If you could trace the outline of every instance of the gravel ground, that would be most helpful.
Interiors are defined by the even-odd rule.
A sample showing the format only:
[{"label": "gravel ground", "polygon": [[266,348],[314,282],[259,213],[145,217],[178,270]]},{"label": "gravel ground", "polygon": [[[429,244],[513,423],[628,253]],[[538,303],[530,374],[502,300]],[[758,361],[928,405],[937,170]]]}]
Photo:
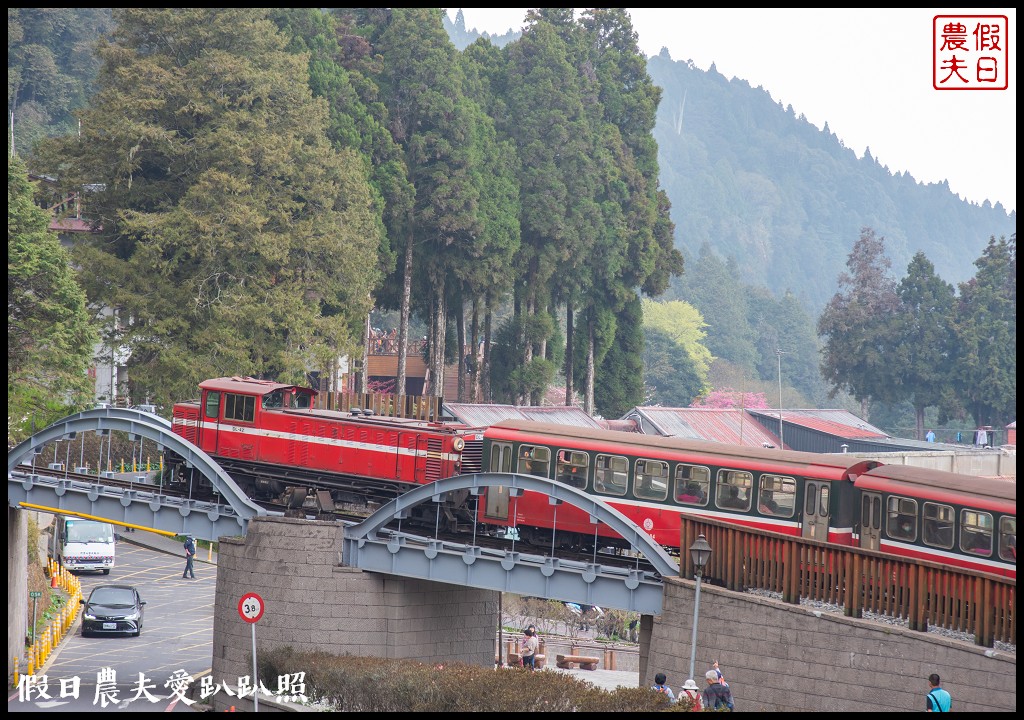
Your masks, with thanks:
[{"label": "gravel ground", "polygon": [[[951,639],[974,643],[974,634],[930,626],[927,632]],[[843,610],[842,606],[835,604],[801,598],[800,605],[820,611],[841,614]],[[863,618],[892,626],[909,627],[908,621],[885,615],[864,611]],[[776,592],[758,589],[748,589],[746,593],[758,596],[781,600],[782,594]],[[1009,654],[1016,655],[1016,645],[997,641],[993,644],[995,650]]]}]

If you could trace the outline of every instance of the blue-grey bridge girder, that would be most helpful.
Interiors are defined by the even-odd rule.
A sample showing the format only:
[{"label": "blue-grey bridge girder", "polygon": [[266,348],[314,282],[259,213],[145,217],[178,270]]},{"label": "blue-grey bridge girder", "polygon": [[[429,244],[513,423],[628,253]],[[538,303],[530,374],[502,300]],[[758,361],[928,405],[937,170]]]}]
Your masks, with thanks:
[{"label": "blue-grey bridge girder", "polygon": [[[346,527],[343,554],[344,564],[366,570],[495,590],[654,614],[661,614],[663,590],[660,576],[679,576],[679,566],[665,550],[624,515],[602,501],[566,484],[537,476],[490,473],[477,473],[449,478],[416,488],[388,503],[359,524]],[[504,486],[513,497],[529,490],[547,495],[552,503],[565,502],[589,513],[592,521],[604,523],[626,540],[654,566],[656,572],[562,559],[525,553],[490,549],[386,530],[384,526],[395,518],[407,517],[409,509],[428,500],[441,503],[446,492],[468,489],[478,499],[484,488]]]},{"label": "blue-grey bridge girder", "polygon": [[[170,422],[153,414],[133,409],[113,408],[98,408],[66,417],[34,434],[11,450],[8,455],[8,503],[12,508],[27,503],[107,518],[111,520],[214,540],[223,535],[244,535],[248,520],[269,513],[250,500],[216,462],[203,451],[172,431]],[[119,487],[105,486],[99,477],[95,483],[14,472],[24,459],[47,443],[90,430],[123,432],[155,442],[162,449],[167,448],[181,456],[188,467],[194,468],[209,480],[225,502],[208,502]]]}]

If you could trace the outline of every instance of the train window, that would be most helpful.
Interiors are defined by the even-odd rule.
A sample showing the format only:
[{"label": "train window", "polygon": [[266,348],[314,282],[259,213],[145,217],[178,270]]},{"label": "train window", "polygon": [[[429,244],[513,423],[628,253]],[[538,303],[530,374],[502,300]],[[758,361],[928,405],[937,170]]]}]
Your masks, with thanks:
[{"label": "train window", "polygon": [[277,390],[262,396],[262,409],[279,408],[283,407],[284,401],[283,391]]},{"label": "train window", "polygon": [[601,493],[619,495],[624,495],[626,491],[629,463],[626,457],[602,454],[598,454],[595,459],[595,490]]},{"label": "train window", "polygon": [[922,538],[925,544],[946,549],[952,548],[955,522],[955,510],[950,506],[929,502],[925,502],[922,507]]},{"label": "train window", "polygon": [[255,409],[255,396],[247,395],[240,395],[228,393],[225,396],[224,420],[236,420],[246,422],[253,422]]},{"label": "train window", "polygon": [[490,456],[490,471],[507,473],[511,471],[512,450],[511,445],[494,443],[491,447]]},{"label": "train window", "polygon": [[216,418],[219,416],[220,396],[220,392],[209,391],[206,396],[205,415],[208,418]]},{"label": "train window", "polygon": [[830,488],[826,485],[822,485],[820,489],[820,505],[818,514],[822,517],[827,517],[829,514],[829,496]]},{"label": "train window", "polygon": [[913,542],[917,536],[917,501],[909,498],[890,496],[888,500],[887,523],[887,533],[891,538]]},{"label": "train window", "polygon": [[817,494],[818,486],[811,484],[805,484],[806,490],[804,515],[810,517],[815,515],[815,509],[817,505]]},{"label": "train window", "polygon": [[790,477],[764,474],[760,477],[759,486],[759,511],[763,514],[779,517],[790,517],[795,513],[796,485],[795,479]]},{"label": "train window", "polygon": [[1015,563],[1016,561],[1016,521],[1015,517],[1004,516],[1000,518],[999,529],[999,557],[1004,560]]},{"label": "train window", "polygon": [[521,445],[519,453],[518,473],[538,476],[543,477],[549,477],[550,450],[546,447],[529,445]]},{"label": "train window", "polygon": [[676,466],[675,477],[675,498],[678,503],[697,505],[706,505],[709,497],[710,479],[710,470],[706,467],[681,464]]},{"label": "train window", "polygon": [[662,501],[667,498],[668,486],[668,463],[663,461],[646,459],[638,459],[635,466],[634,493],[637,498]]},{"label": "train window", "polygon": [[311,402],[312,396],[308,393],[300,393],[295,394],[291,399],[291,407],[301,409],[307,409],[311,407]]},{"label": "train window", "polygon": [[718,470],[716,505],[720,508],[749,511],[753,480],[752,474],[746,471],[728,470]]},{"label": "train window", "polygon": [[565,450],[559,450],[556,455],[556,480],[578,488],[585,488],[587,483],[589,463],[589,455],[584,452]]},{"label": "train window", "polygon": [[989,513],[967,510],[961,510],[961,533],[960,544],[963,551],[978,555],[989,556],[992,552],[993,516]]}]

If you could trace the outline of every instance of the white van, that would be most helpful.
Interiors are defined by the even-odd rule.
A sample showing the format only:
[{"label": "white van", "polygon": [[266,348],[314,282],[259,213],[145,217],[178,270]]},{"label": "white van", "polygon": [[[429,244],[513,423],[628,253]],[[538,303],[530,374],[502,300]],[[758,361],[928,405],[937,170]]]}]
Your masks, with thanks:
[{"label": "white van", "polygon": [[57,515],[51,529],[50,556],[67,569],[81,571],[100,571],[108,575],[115,564],[115,539],[112,524],[62,515]]}]

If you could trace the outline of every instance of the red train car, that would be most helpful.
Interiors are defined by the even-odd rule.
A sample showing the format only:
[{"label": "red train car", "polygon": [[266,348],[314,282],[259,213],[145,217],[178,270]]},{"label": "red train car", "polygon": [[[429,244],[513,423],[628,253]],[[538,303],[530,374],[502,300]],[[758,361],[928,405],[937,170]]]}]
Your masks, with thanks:
[{"label": "red train car", "polygon": [[858,525],[860,546],[893,554],[904,555],[963,568],[1015,578],[1016,552],[1016,503],[1015,481],[977,477],[929,469],[896,465],[884,465],[858,476],[854,481],[861,509]]},{"label": "red train car", "polygon": [[[890,466],[844,454],[824,454],[741,447],[709,442],[519,421],[503,421],[485,430],[483,466],[490,471],[537,475],[554,479],[600,497],[632,520],[660,544],[678,550],[681,517],[686,514],[738,523],[750,527],[874,550],[1015,577],[1015,483],[905,466]],[[527,492],[517,499],[488,489],[486,502],[479,507],[478,522],[501,528],[515,527],[520,537],[532,544],[584,550],[593,546],[595,528],[588,515],[570,506],[551,506],[545,496]],[[596,531],[614,545],[618,538],[606,527]]]},{"label": "red train car", "polygon": [[208,379],[200,384],[201,398],[173,405],[173,430],[218,460],[248,494],[259,499],[278,498],[290,485],[358,494],[383,492],[393,497],[398,486],[427,483],[469,471],[479,463],[479,441],[471,443],[467,457],[466,439],[476,435],[464,426],[378,416],[356,409],[344,413],[313,408],[316,391],[306,387],[246,377]]}]

